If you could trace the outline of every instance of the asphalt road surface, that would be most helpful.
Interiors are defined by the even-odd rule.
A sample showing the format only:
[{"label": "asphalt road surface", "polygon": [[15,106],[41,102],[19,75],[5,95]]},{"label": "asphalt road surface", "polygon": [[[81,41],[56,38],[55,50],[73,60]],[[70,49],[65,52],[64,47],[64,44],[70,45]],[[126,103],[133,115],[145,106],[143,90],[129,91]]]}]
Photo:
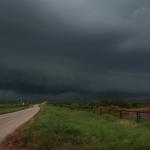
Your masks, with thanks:
[{"label": "asphalt road surface", "polygon": [[34,105],[33,107],[25,109],[20,111],[7,114],[1,115],[0,116],[0,143],[9,135],[13,133],[16,129],[28,121],[38,113],[40,109],[39,105]]}]

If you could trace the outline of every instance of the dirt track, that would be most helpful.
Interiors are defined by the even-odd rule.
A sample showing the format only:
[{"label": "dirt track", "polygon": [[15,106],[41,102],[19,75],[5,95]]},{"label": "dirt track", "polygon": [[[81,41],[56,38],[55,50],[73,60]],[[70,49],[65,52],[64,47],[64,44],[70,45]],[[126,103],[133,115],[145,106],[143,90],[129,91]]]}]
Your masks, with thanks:
[{"label": "dirt track", "polygon": [[23,110],[16,112],[10,113],[8,114],[0,115],[0,143],[9,135],[13,133],[16,129],[28,121],[39,112],[40,108],[39,105],[34,105],[33,107]]}]

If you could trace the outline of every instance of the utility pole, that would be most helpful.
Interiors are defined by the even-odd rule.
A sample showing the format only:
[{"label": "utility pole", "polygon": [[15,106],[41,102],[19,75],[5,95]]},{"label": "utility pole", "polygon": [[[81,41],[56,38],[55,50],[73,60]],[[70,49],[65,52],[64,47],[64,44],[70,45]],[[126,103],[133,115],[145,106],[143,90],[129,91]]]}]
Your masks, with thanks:
[{"label": "utility pole", "polygon": [[20,99],[21,106],[22,105],[24,105],[22,96],[21,95],[19,99]]}]

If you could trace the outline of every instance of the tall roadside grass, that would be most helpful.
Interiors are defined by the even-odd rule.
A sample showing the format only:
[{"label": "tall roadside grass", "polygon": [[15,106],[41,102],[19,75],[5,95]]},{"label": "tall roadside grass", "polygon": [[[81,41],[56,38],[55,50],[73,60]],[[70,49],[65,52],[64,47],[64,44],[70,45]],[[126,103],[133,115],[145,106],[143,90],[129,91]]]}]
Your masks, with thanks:
[{"label": "tall roadside grass", "polygon": [[42,150],[150,150],[150,128],[149,123],[141,124],[137,124],[136,122],[129,120],[121,120],[113,116],[109,115],[103,115],[101,116],[96,114],[80,111],[72,110],[65,108],[57,107],[46,104],[41,106],[41,111],[38,116],[22,133],[20,140],[20,144],[25,147],[33,149]]}]

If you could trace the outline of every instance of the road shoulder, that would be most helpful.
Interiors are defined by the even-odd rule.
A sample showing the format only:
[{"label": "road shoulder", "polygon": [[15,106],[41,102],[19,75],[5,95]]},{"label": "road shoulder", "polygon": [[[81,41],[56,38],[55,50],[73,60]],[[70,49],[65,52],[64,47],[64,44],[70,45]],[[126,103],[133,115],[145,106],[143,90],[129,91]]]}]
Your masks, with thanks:
[{"label": "road shoulder", "polygon": [[38,115],[40,111],[38,113],[34,115],[31,119],[23,124],[15,130],[12,134],[8,135],[5,139],[0,145],[0,150],[34,150],[33,148],[31,149],[27,148],[29,149],[22,147],[24,146],[21,146],[19,142],[21,135],[22,132],[27,126],[29,124],[33,121],[35,120]]}]

